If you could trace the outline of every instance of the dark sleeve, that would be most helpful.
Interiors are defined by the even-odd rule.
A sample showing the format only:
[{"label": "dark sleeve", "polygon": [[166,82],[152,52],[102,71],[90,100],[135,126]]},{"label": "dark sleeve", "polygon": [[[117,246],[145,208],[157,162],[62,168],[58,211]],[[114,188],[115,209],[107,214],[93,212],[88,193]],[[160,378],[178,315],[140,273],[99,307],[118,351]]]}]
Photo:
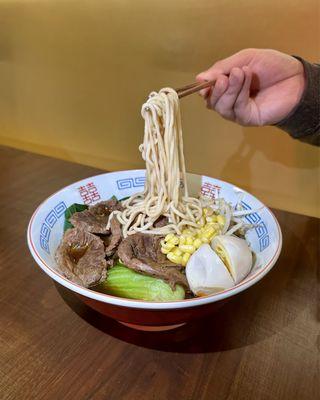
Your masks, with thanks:
[{"label": "dark sleeve", "polygon": [[306,87],[299,103],[289,114],[285,119],[276,124],[276,126],[289,133],[292,137],[311,144],[319,146],[320,144],[320,65],[316,64],[312,64],[300,58],[295,56],[303,64],[306,78]]}]

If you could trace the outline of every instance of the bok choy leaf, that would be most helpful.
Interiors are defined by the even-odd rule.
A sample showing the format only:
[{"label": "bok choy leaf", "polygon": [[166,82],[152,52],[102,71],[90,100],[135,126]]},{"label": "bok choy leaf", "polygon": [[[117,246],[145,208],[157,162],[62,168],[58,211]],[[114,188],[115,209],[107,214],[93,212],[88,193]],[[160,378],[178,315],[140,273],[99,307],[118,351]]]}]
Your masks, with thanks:
[{"label": "bok choy leaf", "polygon": [[111,295],[120,297],[150,301],[170,301],[181,300],[185,298],[185,292],[182,286],[176,285],[175,290],[172,290],[169,284],[160,279],[140,274],[126,267],[120,263],[108,270],[108,275],[106,280],[100,284],[99,290]]}]

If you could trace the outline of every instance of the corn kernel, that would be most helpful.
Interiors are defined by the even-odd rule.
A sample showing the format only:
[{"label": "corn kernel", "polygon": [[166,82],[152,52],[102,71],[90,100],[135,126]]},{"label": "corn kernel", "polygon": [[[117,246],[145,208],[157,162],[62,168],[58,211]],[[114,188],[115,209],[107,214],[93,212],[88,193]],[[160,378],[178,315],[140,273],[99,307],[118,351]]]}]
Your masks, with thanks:
[{"label": "corn kernel", "polygon": [[214,232],[211,237],[212,238],[220,234],[222,232],[220,230],[216,230],[215,228]]},{"label": "corn kernel", "polygon": [[198,249],[202,244],[202,243],[201,239],[197,238],[195,239],[193,244],[196,249]]},{"label": "corn kernel", "polygon": [[200,232],[198,232],[197,236],[196,234],[195,241],[197,239],[201,239],[202,233]]},{"label": "corn kernel", "polygon": [[182,256],[183,253],[182,253],[181,249],[177,248],[176,248],[171,252],[175,255],[178,256]]},{"label": "corn kernel", "polygon": [[167,255],[170,251],[171,250],[162,247],[161,250],[162,253]]},{"label": "corn kernel", "polygon": [[206,216],[210,216],[214,213],[213,212],[212,208],[208,207],[207,207],[203,209],[203,215]]},{"label": "corn kernel", "polygon": [[187,229],[184,229],[182,232],[183,235],[188,236],[192,235],[193,234],[191,230]]},{"label": "corn kernel", "polygon": [[171,243],[175,245],[178,245],[179,243],[179,239],[176,235],[174,238],[169,241],[169,243]]},{"label": "corn kernel", "polygon": [[181,261],[182,266],[186,266],[187,263],[190,257],[190,254],[189,253],[185,253],[184,255],[183,253],[182,259],[182,263]]},{"label": "corn kernel", "polygon": [[189,235],[186,239],[185,244],[188,245],[192,245],[194,241],[194,238],[190,236]]},{"label": "corn kernel", "polygon": [[216,230],[212,227],[208,226],[206,226],[204,231],[203,234],[208,237],[209,236],[213,235],[215,231]]},{"label": "corn kernel", "polygon": [[186,243],[186,236],[185,235],[181,235],[179,238],[179,245],[182,245]]},{"label": "corn kernel", "polygon": [[201,239],[202,243],[208,244],[210,242],[209,238],[205,237],[206,236],[201,236]]},{"label": "corn kernel", "polygon": [[175,238],[175,235],[172,233],[168,234],[165,236],[165,241],[168,242]]},{"label": "corn kernel", "polygon": [[209,223],[213,222],[217,222],[217,216],[213,215],[211,216],[207,216],[206,218],[206,222]]},{"label": "corn kernel", "polygon": [[181,264],[182,262],[182,257],[181,255],[179,256],[173,253],[174,252],[170,252],[167,254],[167,258],[172,262],[176,264]]},{"label": "corn kernel", "polygon": [[213,234],[214,233],[207,232],[202,234],[202,238],[206,238],[210,240],[212,238]]},{"label": "corn kernel", "polygon": [[168,249],[169,251],[173,249],[175,246],[175,245],[169,242],[170,243],[164,243],[161,247],[165,249]]},{"label": "corn kernel", "polygon": [[179,248],[182,252],[191,254],[197,249],[192,245],[180,245]]},{"label": "corn kernel", "polygon": [[219,225],[224,226],[225,222],[225,217],[222,215],[218,215],[217,217],[217,221]]},{"label": "corn kernel", "polygon": [[205,225],[208,226],[209,226],[215,229],[216,230],[220,229],[220,225],[216,222],[209,222]]}]

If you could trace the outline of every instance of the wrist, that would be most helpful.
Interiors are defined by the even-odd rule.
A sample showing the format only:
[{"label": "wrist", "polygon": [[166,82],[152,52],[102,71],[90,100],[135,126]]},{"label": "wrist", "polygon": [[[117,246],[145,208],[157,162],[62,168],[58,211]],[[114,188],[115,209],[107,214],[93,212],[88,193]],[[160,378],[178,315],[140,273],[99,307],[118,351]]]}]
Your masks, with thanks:
[{"label": "wrist", "polygon": [[295,64],[295,71],[294,75],[290,79],[290,91],[286,97],[286,108],[285,112],[279,115],[279,119],[272,123],[274,125],[280,124],[284,121],[291,117],[296,111],[303,100],[307,89],[308,83],[307,76],[303,62],[299,57],[292,56],[292,60]]},{"label": "wrist", "polygon": [[[296,101],[294,106],[293,109],[297,107],[301,101],[305,92],[307,88],[307,78],[306,73],[303,62],[302,62],[300,58],[296,56],[293,56],[297,63],[297,68],[299,72],[297,73],[296,80]],[[292,112],[292,111],[293,110],[289,111]]]},{"label": "wrist", "polygon": [[315,140],[319,140],[319,136],[320,122],[319,118],[320,102],[319,94],[320,90],[320,64],[312,64],[300,58],[295,56],[295,59],[302,64],[304,73],[304,89],[300,100],[288,115],[275,125],[289,133],[292,136],[296,138],[312,137],[315,133],[319,133]]}]

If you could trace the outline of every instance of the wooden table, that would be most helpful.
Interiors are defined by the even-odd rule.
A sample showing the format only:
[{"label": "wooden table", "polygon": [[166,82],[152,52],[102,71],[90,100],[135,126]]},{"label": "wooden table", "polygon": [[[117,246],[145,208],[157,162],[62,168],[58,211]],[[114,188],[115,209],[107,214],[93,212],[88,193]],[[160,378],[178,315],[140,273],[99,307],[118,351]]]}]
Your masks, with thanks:
[{"label": "wooden table", "polygon": [[185,400],[238,399],[248,400],[313,399],[317,398],[317,363],[319,359],[319,344],[316,302],[316,270],[319,264],[317,249],[319,245],[319,224],[317,219],[282,211],[275,211],[283,231],[284,241],[283,251],[277,264],[263,280],[231,301],[209,319],[166,333],[143,333],[129,329],[88,309],[66,290],[56,286],[37,266],[30,255],[26,243],[26,230],[28,221],[33,211],[40,202],[54,191],[72,182],[99,172],[95,169],[7,148],[0,147],[0,332],[0,399],[5,400],[33,399],[74,400],[118,400],[181,399]]}]

